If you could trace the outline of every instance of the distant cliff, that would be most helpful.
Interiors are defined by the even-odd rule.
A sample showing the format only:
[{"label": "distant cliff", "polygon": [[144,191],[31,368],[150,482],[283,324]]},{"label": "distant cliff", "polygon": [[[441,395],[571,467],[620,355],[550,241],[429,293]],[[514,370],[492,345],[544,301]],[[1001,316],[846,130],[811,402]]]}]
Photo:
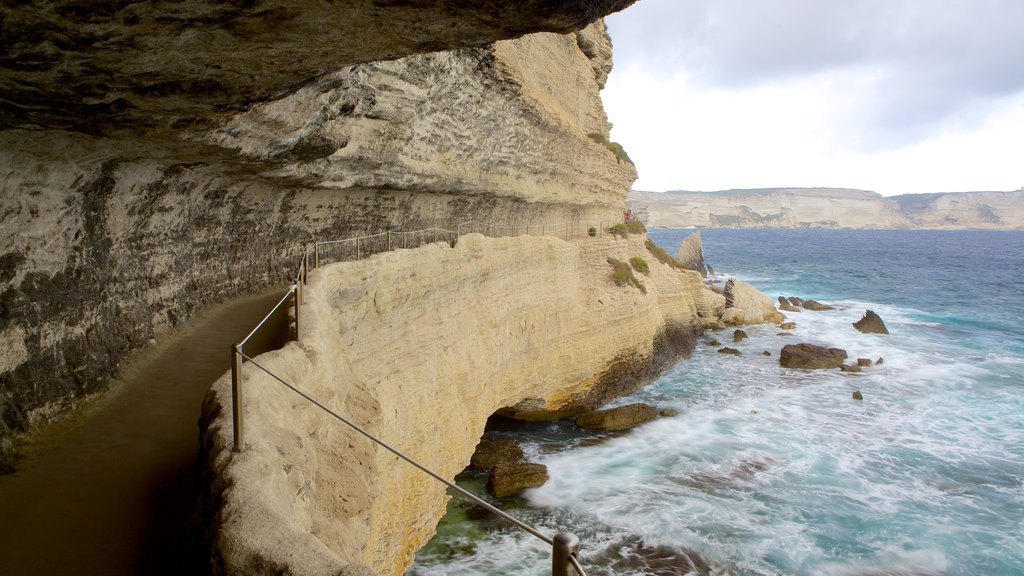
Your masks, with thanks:
[{"label": "distant cliff", "polygon": [[775,188],[735,190],[712,192],[677,192],[655,193],[632,191],[627,198],[629,206],[649,227],[690,227],[817,228],[919,228],[942,229],[994,229],[1005,230],[1024,229],[1024,191],[920,194],[884,197],[876,193],[862,190],[819,188]]}]

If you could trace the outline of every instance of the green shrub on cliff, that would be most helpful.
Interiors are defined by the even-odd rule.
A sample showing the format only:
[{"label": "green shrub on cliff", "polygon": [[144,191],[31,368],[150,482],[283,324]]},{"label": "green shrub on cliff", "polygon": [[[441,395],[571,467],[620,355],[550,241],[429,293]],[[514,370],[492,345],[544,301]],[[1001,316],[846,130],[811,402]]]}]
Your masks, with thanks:
[{"label": "green shrub on cliff", "polygon": [[620,144],[616,142],[608,142],[606,146],[615,156],[618,162],[616,163],[624,161],[630,164],[634,164],[633,163],[628,155]]},{"label": "green shrub on cliff", "polygon": [[634,276],[632,267],[628,263],[609,257],[608,262],[613,268],[611,276],[617,286],[621,286],[632,285],[639,289],[642,293],[646,294],[646,287]]},{"label": "green shrub on cliff", "polygon": [[610,233],[621,238],[628,238],[629,234],[642,234],[646,233],[646,229],[642,222],[638,220],[631,220],[624,223],[616,224],[609,229]]},{"label": "green shrub on cliff", "polygon": [[651,240],[647,238],[646,243],[647,250],[652,253],[657,260],[670,266],[677,269],[690,269],[681,262],[667,253],[666,251]]},{"label": "green shrub on cliff", "polygon": [[637,256],[630,259],[629,262],[633,269],[641,273],[645,274],[649,274],[650,269],[648,263],[641,257]]}]

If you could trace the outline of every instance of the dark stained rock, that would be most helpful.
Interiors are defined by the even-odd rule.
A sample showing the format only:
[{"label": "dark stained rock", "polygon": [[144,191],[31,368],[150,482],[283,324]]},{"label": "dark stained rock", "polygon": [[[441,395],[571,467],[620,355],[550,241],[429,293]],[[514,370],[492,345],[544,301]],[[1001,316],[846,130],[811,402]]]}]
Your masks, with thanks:
[{"label": "dark stained rock", "polygon": [[804,302],[803,301],[803,300],[797,297],[793,296],[792,296],[788,298],[788,299],[791,305],[798,307],[802,307]]},{"label": "dark stained rock", "polygon": [[721,345],[720,341],[719,341],[715,339],[708,341],[707,344],[709,346],[719,346]]},{"label": "dark stained rock", "polygon": [[788,300],[784,297],[779,295],[778,300],[780,306],[789,304]]},{"label": "dark stained rock", "polygon": [[863,400],[863,396],[860,390],[854,390],[852,394],[852,399],[855,400]]},{"label": "dark stained rock", "polygon": [[741,351],[737,349],[729,347],[724,347],[717,350],[718,353],[733,355],[741,355]]},{"label": "dark stained rock", "polygon": [[772,352],[766,350],[761,353],[764,356],[768,356],[768,357],[772,356]]},{"label": "dark stained rock", "polygon": [[779,325],[779,329],[786,330],[791,330],[796,328],[796,323],[794,322],[784,322]]},{"label": "dark stained rock", "polygon": [[617,430],[623,430],[631,428],[654,419],[658,416],[658,411],[655,407],[642,403],[636,403],[609,409],[597,411],[577,417],[576,424],[583,428],[612,431]]},{"label": "dark stained rock", "polygon": [[488,490],[494,497],[503,497],[515,495],[526,489],[542,486],[549,478],[546,467],[542,464],[523,462],[516,463],[501,463],[494,466],[491,471],[487,485]]},{"label": "dark stained rock", "polygon": [[820,303],[814,300],[808,300],[804,301],[802,307],[807,310],[818,311],[833,310],[834,307]]},{"label": "dark stained rock", "polygon": [[862,318],[853,324],[856,329],[864,333],[890,334],[889,333],[883,321],[876,313],[871,310],[867,310]]},{"label": "dark stained rock", "polygon": [[874,364],[873,363],[870,359],[866,358],[858,358],[857,360],[857,364],[862,367],[870,367]]},{"label": "dark stained rock", "polygon": [[862,367],[857,364],[841,364],[840,369],[844,372],[858,373],[862,371]]},{"label": "dark stained rock", "polygon": [[748,334],[742,329],[736,329],[733,334],[733,342],[739,342],[744,339],[748,338]]},{"label": "dark stained rock", "polygon": [[679,413],[677,410],[670,408],[662,408],[658,410],[658,417],[675,417],[679,415]]},{"label": "dark stained rock", "polygon": [[187,128],[194,125],[209,126],[253,102],[271,99],[309,79],[352,64],[393,59],[407,55],[489,45],[495,41],[542,31],[566,33],[584,28],[588,23],[631,4],[634,0],[573,1],[533,0],[513,4],[470,0],[410,0],[379,2],[174,2],[170,4],[127,2],[82,3],[69,0],[5,2],[0,7],[4,56],[0,61],[0,90],[5,96],[0,112],[0,128],[23,127],[79,130],[93,133],[138,127]]},{"label": "dark stained rock", "polygon": [[875,362],[875,365],[881,365],[884,363],[884,359],[883,357],[879,357]]},{"label": "dark stained rock", "polygon": [[847,356],[846,351],[838,348],[827,348],[807,343],[789,344],[783,347],[780,353],[780,365],[789,368],[823,369],[842,367]]},{"label": "dark stained rock", "polygon": [[784,332],[781,332],[777,333],[777,336],[790,336],[794,335],[792,333],[783,331]]},{"label": "dark stained rock", "polygon": [[480,470],[488,470],[500,463],[507,463],[524,461],[525,456],[523,451],[516,441],[510,439],[490,440],[485,439],[478,444],[471,459],[471,467]]}]

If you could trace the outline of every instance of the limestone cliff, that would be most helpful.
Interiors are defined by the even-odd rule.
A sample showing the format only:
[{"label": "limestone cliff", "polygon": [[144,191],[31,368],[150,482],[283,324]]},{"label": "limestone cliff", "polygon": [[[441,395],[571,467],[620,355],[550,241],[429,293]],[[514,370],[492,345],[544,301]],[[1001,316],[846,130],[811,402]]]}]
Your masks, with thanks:
[{"label": "limestone cliff", "polygon": [[[565,35],[550,33],[487,44],[527,30],[571,30],[629,2],[530,2],[510,8],[500,3],[359,2],[324,5],[262,3],[216,7],[202,3],[113,4],[92,14],[74,4],[28,2],[3,8],[5,101],[0,126],[0,373],[0,439],[60,411],[91,392],[101,390],[126,355],[213,302],[287,281],[301,243],[389,229],[406,230],[476,219],[497,224],[536,224],[617,217],[635,170],[586,135],[609,129],[598,95],[610,65],[610,43],[601,22]],[[374,63],[367,60],[465,45],[477,46]],[[351,7],[360,7],[370,15],[345,19]],[[276,24],[254,36],[260,21]]]},{"label": "limestone cliff", "polygon": [[[693,347],[700,323],[702,280],[698,272],[675,269],[654,259],[640,236],[625,240],[606,236],[566,242],[550,237],[490,239],[473,234],[460,239],[454,248],[441,244],[378,255],[368,260],[330,265],[312,274],[306,293],[301,340],[259,358],[259,363],[450,479],[468,464],[489,415],[500,410],[534,417],[571,415],[641,386]],[[223,493],[217,549],[223,569],[230,573],[263,574],[276,573],[331,574],[365,565],[382,574],[401,574],[445,510],[443,486],[334,421],[252,367],[246,368],[244,409],[248,440],[242,453],[231,453],[231,395],[228,375],[215,383],[206,402],[204,446]],[[651,262],[649,274],[641,275],[646,291],[613,283],[608,258],[627,260],[637,255]]]},{"label": "limestone cliff", "polygon": [[669,192],[663,193],[631,192],[628,198],[630,207],[651,227],[690,227],[827,228],[925,228],[948,229],[1024,229],[1024,191],[923,194],[885,197],[869,191],[840,189],[781,189],[732,190],[716,192]]}]

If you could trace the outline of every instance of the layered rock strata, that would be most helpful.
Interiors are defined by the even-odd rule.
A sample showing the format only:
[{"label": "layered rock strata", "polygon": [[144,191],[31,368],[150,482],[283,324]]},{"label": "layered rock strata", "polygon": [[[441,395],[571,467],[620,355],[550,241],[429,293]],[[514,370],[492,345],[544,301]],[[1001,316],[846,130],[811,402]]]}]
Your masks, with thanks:
[{"label": "layered rock strata", "polygon": [[[674,269],[651,258],[645,291],[613,283],[607,260],[649,256],[642,236],[626,240],[601,237],[569,243],[551,237],[491,239],[469,234],[452,247],[445,244],[381,254],[367,260],[327,266],[312,274],[306,291],[301,341],[258,358],[259,363],[446,477],[452,478],[468,464],[489,416],[498,411],[529,418],[570,416],[598,407],[613,396],[635,390],[693,348],[700,326],[697,306],[703,284],[699,273]],[[244,416],[248,432],[244,451],[231,453],[231,394],[228,374],[215,383],[204,407],[204,444],[219,500],[217,550],[219,566],[227,573],[334,573],[363,564],[382,574],[401,574],[444,512],[446,499],[443,486],[329,417],[255,369],[246,370]]]},{"label": "layered rock strata", "polygon": [[[337,239],[392,229],[451,228],[471,219],[501,225],[554,225],[573,220],[598,226],[620,216],[623,193],[635,177],[635,170],[587,135],[609,129],[597,95],[610,67],[610,43],[600,21],[569,35],[543,34],[484,46],[345,67],[277,92],[276,99],[238,111],[193,102],[203,121],[170,131],[159,109],[140,121],[147,106],[130,97],[132,116],[95,116],[96,123],[109,120],[122,129],[83,130],[56,121],[53,111],[36,110],[16,97],[0,135],[0,344],[0,438],[53,415],[89,393],[103,389],[123,357],[212,303],[290,280],[302,245],[314,238]],[[196,6],[186,3],[176,8],[179,21],[159,11],[141,15],[140,31],[152,23],[146,18],[170,17],[186,45],[200,37],[183,14]],[[539,28],[566,20],[559,13],[593,14],[596,4],[563,3]],[[192,94],[168,87],[156,109]],[[19,7],[3,26],[24,25],[34,19]],[[269,60],[253,64],[260,51],[245,54],[254,70],[275,71]],[[97,63],[108,57],[81,46],[81,60]],[[300,61],[298,38],[285,37],[292,58]],[[316,39],[303,49],[326,52],[325,39]],[[113,24],[103,19],[84,28],[100,32]],[[52,18],[57,5],[46,5],[36,19]],[[264,94],[236,87],[243,100]]]},{"label": "layered rock strata", "polygon": [[650,227],[690,227],[817,228],[914,228],[937,229],[994,229],[1005,230],[1024,229],[1024,190],[1009,192],[980,192],[917,194],[883,197],[877,193],[860,190],[820,188],[779,188],[767,189],[732,190],[713,192],[675,192],[655,193],[634,191],[628,196],[630,208]]}]

